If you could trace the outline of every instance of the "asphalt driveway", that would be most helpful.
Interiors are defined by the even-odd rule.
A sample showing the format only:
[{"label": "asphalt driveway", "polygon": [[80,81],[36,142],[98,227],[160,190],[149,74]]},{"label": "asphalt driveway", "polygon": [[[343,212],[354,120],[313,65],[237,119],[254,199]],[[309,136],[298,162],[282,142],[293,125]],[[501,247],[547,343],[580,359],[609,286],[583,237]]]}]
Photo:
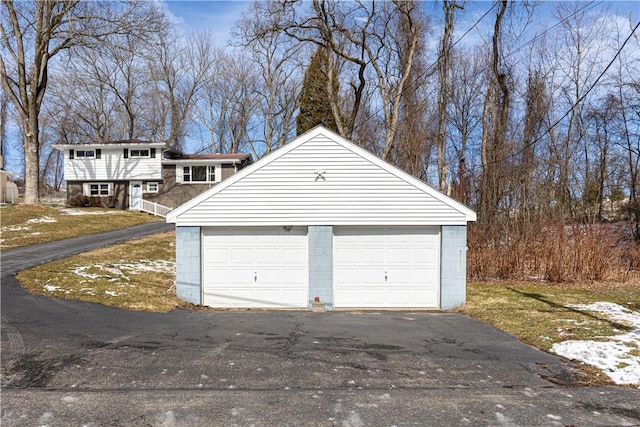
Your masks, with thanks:
[{"label": "asphalt driveway", "polygon": [[12,276],[12,268],[5,272],[3,252],[2,288],[2,392],[1,425],[44,425],[334,425],[338,426],[402,425],[640,425],[640,391],[618,387],[581,388],[576,382],[578,373],[574,364],[522,344],[511,336],[485,324],[455,313],[403,312],[318,313],[275,311],[196,311],[176,310],[166,314],[134,312],[81,302],[29,295]]}]

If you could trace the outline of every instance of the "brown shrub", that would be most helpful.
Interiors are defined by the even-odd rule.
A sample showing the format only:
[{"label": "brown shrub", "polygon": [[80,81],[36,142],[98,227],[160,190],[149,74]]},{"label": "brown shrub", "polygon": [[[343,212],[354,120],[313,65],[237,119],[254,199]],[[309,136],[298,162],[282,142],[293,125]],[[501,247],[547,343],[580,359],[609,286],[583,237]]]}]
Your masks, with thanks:
[{"label": "brown shrub", "polygon": [[470,277],[476,279],[531,280],[542,280],[554,282],[599,281],[628,281],[630,271],[640,266],[640,247],[634,242],[623,238],[622,228],[612,224],[575,224],[569,225],[559,222],[552,224],[511,224],[501,230],[492,232],[477,225],[472,225],[469,230],[469,241],[468,272]]}]

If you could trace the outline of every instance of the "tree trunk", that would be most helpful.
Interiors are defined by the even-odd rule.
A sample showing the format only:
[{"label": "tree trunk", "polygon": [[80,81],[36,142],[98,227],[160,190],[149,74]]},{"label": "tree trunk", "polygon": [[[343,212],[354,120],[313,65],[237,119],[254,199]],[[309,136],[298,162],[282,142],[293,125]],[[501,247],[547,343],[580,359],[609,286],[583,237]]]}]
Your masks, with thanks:
[{"label": "tree trunk", "polygon": [[24,177],[25,181],[24,200],[24,204],[39,204],[40,188],[40,168],[39,164],[40,154],[39,131],[38,126],[37,114],[34,114],[24,119],[26,132],[23,140],[24,156]]}]

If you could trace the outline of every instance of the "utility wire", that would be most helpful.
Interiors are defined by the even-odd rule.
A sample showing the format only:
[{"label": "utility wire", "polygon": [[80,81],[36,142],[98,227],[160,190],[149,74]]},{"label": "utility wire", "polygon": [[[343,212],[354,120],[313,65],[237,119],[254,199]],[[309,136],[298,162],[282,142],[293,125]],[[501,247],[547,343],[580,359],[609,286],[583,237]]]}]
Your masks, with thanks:
[{"label": "utility wire", "polygon": [[538,143],[542,138],[548,134],[580,104],[598,84],[618,57],[628,42],[640,26],[640,20],[631,31],[629,35],[622,44],[608,64],[589,88],[568,110],[564,115],[557,120],[537,138],[524,146],[519,150],[506,156],[502,159],[491,161],[483,166],[487,166],[503,162],[523,153],[528,148]]},{"label": "utility wire", "polygon": [[[576,11],[569,16],[559,21],[551,27],[511,51],[507,57],[516,53],[524,47],[534,42],[554,30],[559,26],[583,11],[587,11],[604,2],[602,0],[597,3],[591,1]],[[470,33],[473,29],[477,28],[478,24],[495,8],[498,3],[495,1],[491,8],[486,11],[483,15],[474,22],[472,26],[467,29],[447,50],[447,54]],[[438,65],[444,55],[444,51],[438,55],[438,58],[421,73],[416,78],[414,81],[407,85],[407,89],[411,88],[415,84],[416,84],[436,66]],[[383,106],[378,108],[375,112],[362,120],[361,122],[354,126],[354,130],[358,128],[370,120],[386,108]],[[490,67],[486,67],[480,72],[484,72]]]},{"label": "utility wire", "polygon": [[[471,27],[457,40],[452,44],[448,50],[449,51],[455,46],[470,32],[496,7],[497,3],[494,3],[491,8],[484,13],[479,19],[475,21]],[[440,61],[444,54],[445,53],[441,53],[438,57],[435,62],[428,66],[423,72],[419,74],[417,78],[407,86],[407,90],[409,88],[432,70]],[[354,126],[354,130],[358,128],[370,120],[387,107],[383,106],[378,108],[375,112],[364,119],[361,122]]]}]

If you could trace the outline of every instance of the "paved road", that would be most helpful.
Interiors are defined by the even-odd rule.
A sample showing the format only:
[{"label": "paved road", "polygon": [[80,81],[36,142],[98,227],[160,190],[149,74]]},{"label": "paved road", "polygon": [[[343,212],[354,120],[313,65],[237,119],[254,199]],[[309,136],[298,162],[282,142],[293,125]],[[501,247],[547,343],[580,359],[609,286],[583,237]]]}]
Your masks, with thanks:
[{"label": "paved road", "polygon": [[487,325],[453,313],[400,312],[326,313],[258,311],[195,311],[177,310],[162,314],[135,312],[86,303],[31,295],[2,270],[2,406],[0,422],[3,426],[60,425],[156,425],[160,426],[237,425],[302,425],[335,426],[402,425],[578,425],[583,426],[640,425],[640,391],[616,387],[587,388],[576,386],[577,371],[575,365],[522,344],[509,335]]},{"label": "paved road", "polygon": [[170,231],[174,228],[172,224],[167,224],[163,221],[157,221],[111,231],[81,236],[64,240],[51,242],[1,251],[1,271],[2,277],[13,274],[20,270],[56,260],[61,259],[100,247],[118,243],[147,235]]}]

